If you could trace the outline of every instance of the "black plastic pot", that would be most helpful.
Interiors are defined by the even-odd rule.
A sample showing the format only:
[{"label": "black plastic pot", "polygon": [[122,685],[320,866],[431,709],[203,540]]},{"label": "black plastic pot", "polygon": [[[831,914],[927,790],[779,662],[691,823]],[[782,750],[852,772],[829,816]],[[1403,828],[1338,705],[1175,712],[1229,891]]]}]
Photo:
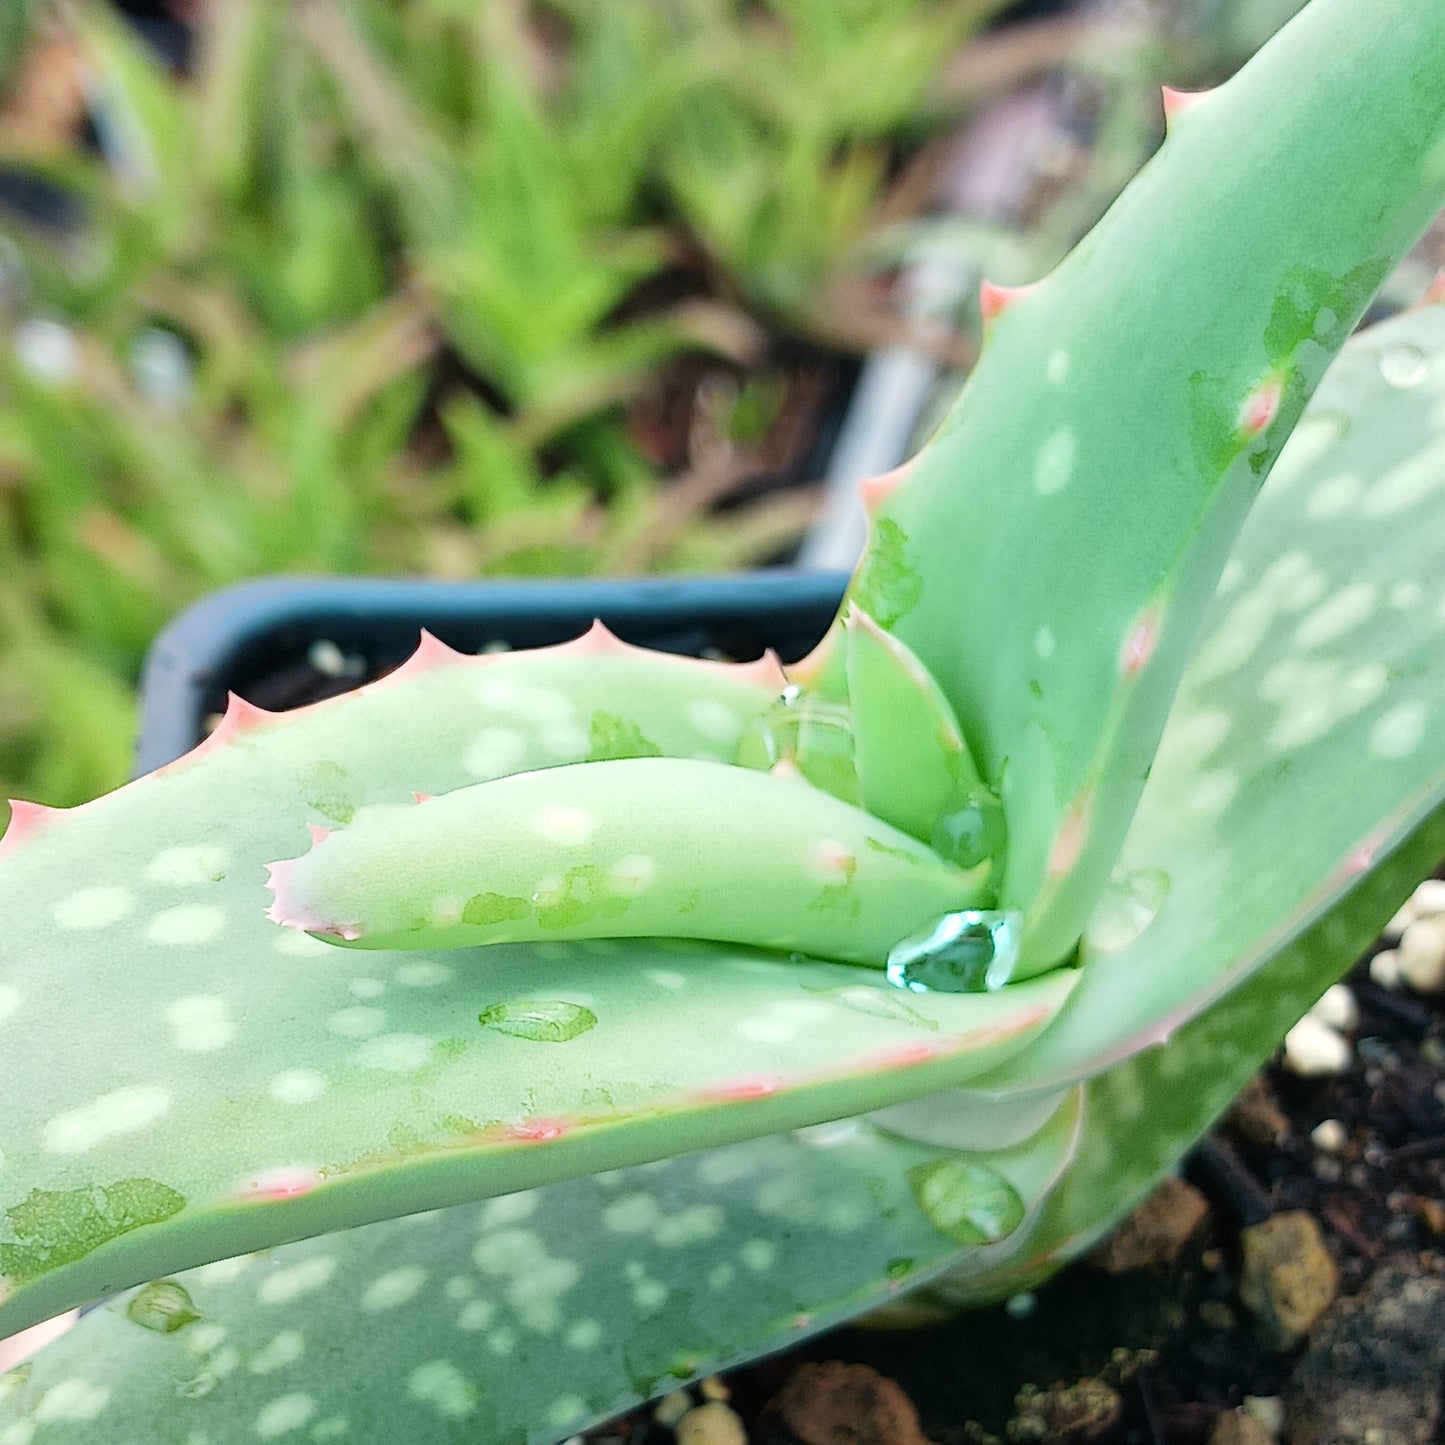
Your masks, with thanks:
[{"label": "black plastic pot", "polygon": [[787,661],[800,657],[819,639],[837,607],[847,578],[844,573],[777,570],[717,578],[459,583],[360,579],[273,579],[246,584],[214,595],[183,613],[153,643],[143,672],[136,772],[147,772],[183,754],[205,735],[208,719],[223,708],[227,691],[267,708],[285,709],[349,689],[396,666],[412,651],[423,627],[460,651],[543,646],[577,636],[597,617],[624,640],[664,651],[747,660],[772,647]]}]

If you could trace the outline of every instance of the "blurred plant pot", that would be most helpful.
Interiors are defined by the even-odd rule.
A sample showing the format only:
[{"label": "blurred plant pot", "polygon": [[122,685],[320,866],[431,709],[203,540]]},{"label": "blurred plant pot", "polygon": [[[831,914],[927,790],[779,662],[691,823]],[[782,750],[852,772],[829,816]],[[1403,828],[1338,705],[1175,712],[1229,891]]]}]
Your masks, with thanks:
[{"label": "blurred plant pot", "polygon": [[141,683],[141,716],[135,771],[145,773],[181,755],[203,738],[230,691],[267,709],[284,710],[349,690],[392,669],[413,650],[423,627],[462,652],[542,646],[575,637],[598,617],[624,640],[663,651],[747,660],[772,647],[787,661],[799,658],[819,639],[837,607],[847,579],[842,572],[776,570],[713,578],[462,583],[371,579],[267,579],[225,590],[188,609],[157,638],[148,653]]}]

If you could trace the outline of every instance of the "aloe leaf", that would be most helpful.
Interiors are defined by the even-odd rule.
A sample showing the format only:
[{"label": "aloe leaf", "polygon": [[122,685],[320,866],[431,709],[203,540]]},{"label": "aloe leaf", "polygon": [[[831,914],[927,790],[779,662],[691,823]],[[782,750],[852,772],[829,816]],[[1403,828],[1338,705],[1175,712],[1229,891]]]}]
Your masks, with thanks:
[{"label": "aloe leaf", "polygon": [[996,1249],[1025,1234],[1076,1144],[1081,1113],[1071,1098],[1030,1139],[986,1157],[929,1149],[852,1120],[346,1232],[203,1267],[106,1303],[19,1372],[0,1378],[0,1436],[35,1425],[35,1443],[205,1438],[211,1445],[279,1438],[547,1442],[600,1421],[655,1393],[817,1332],[928,1277],[956,1256],[957,1244],[936,1222],[962,1212],[989,1229],[1010,1229]]},{"label": "aloe leaf", "polygon": [[[852,591],[855,601],[917,653],[949,697],[987,781],[1001,792],[1010,828],[1002,904],[1025,914],[1023,974],[1051,966],[1072,952],[1120,848],[1206,604],[1257,489],[1310,393],[1381,281],[1445,201],[1445,9],[1396,3],[1388,20],[1357,0],[1314,0],[1241,73],[1173,116],[1164,146],[1097,227],[1049,277],[1020,293],[986,292],[991,328],[982,360],[935,438],[873,501],[872,538]],[[837,660],[829,662],[829,686],[840,691]]]},{"label": "aloe leaf", "polygon": [[[1427,825],[1445,796],[1445,676],[1438,664],[1444,604],[1438,586],[1445,521],[1445,307],[1434,306],[1394,318],[1352,340],[1329,374],[1256,505],[1236,548],[1185,678],[1119,864],[1116,887],[1160,875],[1169,883],[1155,918],[1131,943],[1114,937],[1107,894],[1085,940],[1081,985],[1062,1019],[1016,1069],[1005,1066],[986,1086],[1048,1089],[1098,1071],[1099,1064],[1169,1038],[1184,1020],[1237,985],[1320,918],[1366,873]],[[1386,900],[1374,928],[1400,899]]]},{"label": "aloe leaf", "polygon": [[[633,753],[730,759],[745,729],[773,704],[782,680],[775,663],[736,669],[641,653],[598,635],[559,650],[462,660],[431,642],[392,680],[280,720],[236,706],[209,742],[171,767],[69,814],[21,807],[0,853],[0,914],[11,920],[0,978],[0,1271],[4,1333],[143,1278],[299,1236],[849,1114],[962,1082],[1021,1047],[1056,1011],[1076,981],[1071,973],[989,995],[918,998],[902,1009],[878,972],[682,941],[553,943],[452,952],[356,955],[268,921],[264,864],[304,846],[307,825],[343,825],[361,810],[501,774]],[[496,1025],[524,1014],[553,1029],[530,1036]]]},{"label": "aloe leaf", "polygon": [[1080,1147],[1042,1208],[1038,1225],[1016,1257],[987,1278],[970,1271],[943,1277],[941,1293],[953,1306],[999,1299],[1037,1283],[1089,1247],[1141,1199],[1264,1064],[1286,1032],[1377,933],[1382,920],[1445,851],[1445,806],[1440,806],[1396,851],[1369,870],[1321,917],[1249,979],[1181,1027],[1166,1046],[1132,1056],[1086,1084]]}]

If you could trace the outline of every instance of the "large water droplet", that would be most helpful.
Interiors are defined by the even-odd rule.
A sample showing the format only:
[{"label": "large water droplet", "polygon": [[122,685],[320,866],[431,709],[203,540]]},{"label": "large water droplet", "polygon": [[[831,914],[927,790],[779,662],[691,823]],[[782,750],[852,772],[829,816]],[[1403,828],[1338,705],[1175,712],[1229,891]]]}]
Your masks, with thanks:
[{"label": "large water droplet", "polygon": [[1018,962],[1021,937],[1021,917],[1017,911],[967,910],[948,914],[893,946],[887,958],[886,977],[894,986],[916,992],[964,993],[994,991],[1008,983]]},{"label": "large water droplet", "polygon": [[1382,377],[1389,385],[1403,389],[1410,389],[1420,385],[1426,380],[1429,372],[1429,362],[1424,352],[1411,344],[1398,344],[1386,348],[1380,355],[1379,365]]},{"label": "large water droplet", "polygon": [[1096,952],[1115,952],[1132,944],[1154,920],[1170,888],[1170,877],[1159,869],[1140,869],[1110,880],[1103,891],[1086,930],[1086,943],[1089,950]]},{"label": "large water droplet", "polygon": [[186,1289],[174,1280],[160,1280],[145,1286],[127,1303],[126,1314],[128,1319],[146,1329],[160,1333],[172,1333],[201,1318]]},{"label": "large water droplet", "polygon": [[1002,856],[1005,840],[1005,819],[1002,806],[996,794],[981,785],[970,791],[962,807],[943,814],[933,827],[930,843],[933,850],[960,868],[968,869],[989,858]]},{"label": "large water droplet", "polygon": [[561,1000],[525,999],[496,1004],[483,1011],[478,1018],[482,1026],[507,1035],[540,1042],[567,1042],[592,1028],[598,1023],[597,1015],[584,1006]]},{"label": "large water droplet", "polygon": [[991,1167],[972,1161],[949,1159],[915,1167],[908,1172],[908,1180],[917,1204],[931,1223],[946,1236],[967,1247],[995,1243],[1016,1230],[1026,1214],[1023,1201],[1009,1181]]}]

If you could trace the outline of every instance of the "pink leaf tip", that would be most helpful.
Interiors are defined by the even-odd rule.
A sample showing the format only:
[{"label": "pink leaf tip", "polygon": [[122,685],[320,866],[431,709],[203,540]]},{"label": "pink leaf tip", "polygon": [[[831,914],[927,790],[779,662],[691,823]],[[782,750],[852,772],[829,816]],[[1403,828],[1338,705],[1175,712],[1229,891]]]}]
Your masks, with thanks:
[{"label": "pink leaf tip", "polygon": [[1012,287],[999,285],[985,279],[979,286],[979,307],[981,316],[986,326],[991,325],[1001,314],[1037,288],[1038,283]]},{"label": "pink leaf tip", "polygon": [[1212,92],[1208,90],[1194,91],[1186,91],[1163,85],[1161,93],[1166,123],[1171,122],[1177,117],[1206,99]]},{"label": "pink leaf tip", "polygon": [[16,851],[64,810],[24,800],[13,799],[9,801],[10,811],[10,821],[0,841],[0,854]]}]

